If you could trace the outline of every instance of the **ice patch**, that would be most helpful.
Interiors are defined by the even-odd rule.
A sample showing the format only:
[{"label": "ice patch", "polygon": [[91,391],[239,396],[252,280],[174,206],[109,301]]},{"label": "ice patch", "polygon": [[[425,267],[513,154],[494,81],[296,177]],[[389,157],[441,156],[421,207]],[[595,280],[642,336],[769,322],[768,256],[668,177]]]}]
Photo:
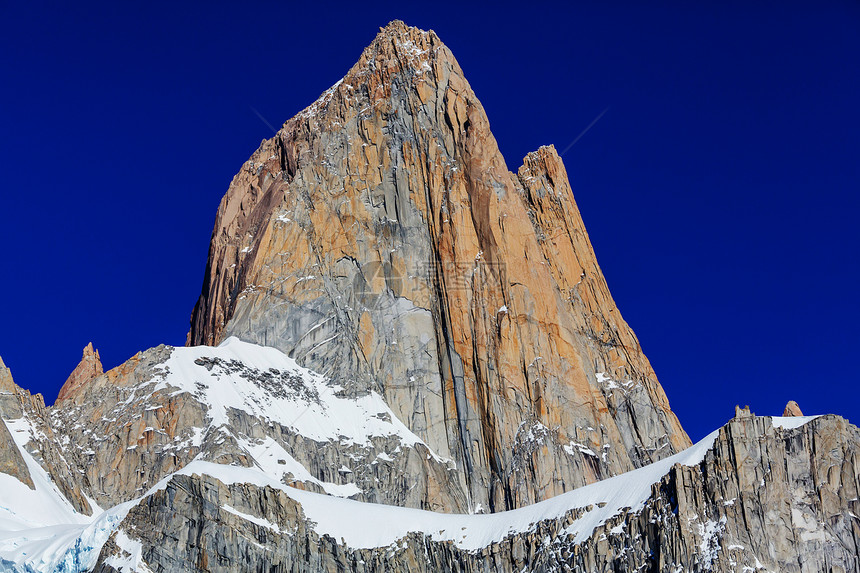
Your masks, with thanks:
[{"label": "ice patch", "polygon": [[719,551],[721,550],[720,537],[725,528],[727,518],[724,516],[718,521],[709,520],[703,523],[698,524],[699,534],[702,539],[700,545],[700,549],[702,560],[702,565],[705,570],[710,570],[714,561],[717,559]]},{"label": "ice patch", "polygon": [[594,457],[598,457],[596,453],[592,450],[583,444],[574,441],[570,441],[569,445],[563,445],[563,449],[570,455],[574,455],[577,451],[584,454]]},{"label": "ice patch", "polygon": [[301,463],[296,460],[279,444],[268,436],[265,440],[254,442],[247,440],[239,440],[240,445],[252,457],[259,468],[268,475],[276,477],[282,480],[290,475],[296,481],[316,484],[328,494],[340,497],[348,497],[362,492],[355,484],[337,484],[322,481],[313,476]]}]

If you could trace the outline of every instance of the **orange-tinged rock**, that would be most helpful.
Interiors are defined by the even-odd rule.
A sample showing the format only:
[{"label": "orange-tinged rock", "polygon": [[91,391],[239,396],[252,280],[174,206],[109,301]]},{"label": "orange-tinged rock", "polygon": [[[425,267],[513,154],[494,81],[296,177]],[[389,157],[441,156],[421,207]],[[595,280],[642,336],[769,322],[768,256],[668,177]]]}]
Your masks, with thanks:
[{"label": "orange-tinged rock", "polygon": [[493,137],[486,114],[449,49],[434,34],[393,22],[382,31],[344,78],[264,143],[234,178],[217,212],[203,290],[193,313],[189,344],[216,344],[229,335],[280,348],[305,366],[329,375],[351,392],[379,391],[401,420],[437,453],[457,461],[461,483],[474,501],[496,510],[521,506],[661,458],[690,445],[641,347],[612,300],[573,197],[562,160],[550,145],[528,155],[515,174],[509,171]]},{"label": "orange-tinged rock", "polygon": [[60,402],[68,399],[79,393],[82,387],[98,376],[104,373],[98,350],[94,350],[92,343],[90,341],[84,349],[82,359],[72,372],[60,390],[56,401]]},{"label": "orange-tinged rock", "polygon": [[790,400],[787,404],[782,415],[785,417],[799,417],[804,416],[799,406],[796,401]]}]

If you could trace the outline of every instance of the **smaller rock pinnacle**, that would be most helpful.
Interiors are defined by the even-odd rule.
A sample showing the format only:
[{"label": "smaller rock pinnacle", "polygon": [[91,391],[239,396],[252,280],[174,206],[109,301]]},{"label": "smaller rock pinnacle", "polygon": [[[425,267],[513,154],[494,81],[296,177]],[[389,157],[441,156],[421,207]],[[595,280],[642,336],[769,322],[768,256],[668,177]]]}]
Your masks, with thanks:
[{"label": "smaller rock pinnacle", "polygon": [[787,404],[782,415],[785,417],[799,417],[804,416],[799,406],[795,401],[791,400]]},{"label": "smaller rock pinnacle", "polygon": [[58,396],[57,401],[62,401],[71,397],[83,386],[90,381],[103,373],[103,368],[98,351],[94,349],[91,341],[83,350],[83,355],[81,361],[73,371],[61,389]]}]

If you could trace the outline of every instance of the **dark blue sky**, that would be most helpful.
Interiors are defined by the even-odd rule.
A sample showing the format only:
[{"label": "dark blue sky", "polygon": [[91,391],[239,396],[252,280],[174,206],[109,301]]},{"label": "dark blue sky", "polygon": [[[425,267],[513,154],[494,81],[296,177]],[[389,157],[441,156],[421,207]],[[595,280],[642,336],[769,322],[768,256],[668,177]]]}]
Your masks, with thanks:
[{"label": "dark blue sky", "polygon": [[345,73],[382,25],[395,18],[436,31],[455,53],[487,112],[509,167],[515,171],[525,153],[550,142],[562,151],[603,109],[610,109],[564,156],[577,200],[616,301],[648,354],[682,423],[695,440],[727,420],[738,402],[761,414],[778,414],[791,398],[808,413],[835,412],[860,421],[857,360],[860,337],[860,237],[857,220],[860,209],[860,4],[854,1],[822,3],[749,2],[727,3],[606,3],[490,5],[350,3],[338,9],[329,4],[107,3],[97,9],[86,4],[0,3],[0,159],[2,166],[0,213],[0,352],[18,383],[53,400],[88,340],[96,343],[107,369],[158,343],[183,344],[189,316],[200,290],[215,210],[233,174],[271,131],[253,110],[277,126],[307,105]]}]

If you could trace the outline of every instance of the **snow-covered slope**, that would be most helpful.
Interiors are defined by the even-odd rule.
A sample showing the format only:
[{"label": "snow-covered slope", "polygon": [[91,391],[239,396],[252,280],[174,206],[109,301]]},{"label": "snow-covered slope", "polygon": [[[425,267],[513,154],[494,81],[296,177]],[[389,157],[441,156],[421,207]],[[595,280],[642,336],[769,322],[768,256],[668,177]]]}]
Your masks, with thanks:
[{"label": "snow-covered slope", "polygon": [[378,394],[372,392],[363,396],[350,398],[342,394],[343,388],[330,382],[324,377],[298,365],[293,359],[276,349],[243,342],[231,336],[217,347],[198,346],[173,349],[171,356],[155,376],[163,378],[151,388],[151,393],[167,390],[174,394],[185,392],[192,394],[207,408],[209,420],[207,431],[230,425],[229,410],[240,410],[268,423],[277,423],[306,438],[320,442],[338,442],[344,445],[370,446],[374,438],[394,437],[405,447],[423,444],[393,413]]},{"label": "snow-covered slope", "polygon": [[[242,551],[262,552],[260,559],[289,558],[300,539],[335,539],[341,551],[352,552],[358,565],[377,550],[391,558],[420,539],[427,550],[476,555],[525,542],[563,553],[573,546],[591,549],[581,555],[596,555],[592,544],[625,535],[643,535],[640,528],[672,518],[673,510],[665,505],[687,490],[677,489],[667,497],[658,491],[679,469],[718,464],[693,475],[712,475],[727,463],[713,460],[728,449],[760,447],[765,438],[785,449],[784,432],[801,439],[803,426],[817,418],[757,418],[744,411],[724,429],[711,434],[689,449],[652,464],[519,509],[484,515],[479,507],[452,513],[407,507],[411,501],[384,496],[392,492],[439,488],[456,491],[457,483],[443,481],[457,472],[453,463],[436,455],[396,417],[382,398],[373,392],[352,396],[325,377],[304,368],[282,352],[230,338],[219,347],[157,348],[98,378],[38,423],[30,412],[4,422],[33,482],[33,487],[0,472],[0,571],[29,572],[135,571],[164,570],[164,562],[145,564],[161,542],[146,535],[170,535],[171,528],[211,522],[252,544]],[[699,500],[686,526],[696,545],[694,559],[714,564],[723,550],[718,540],[732,523],[711,510],[703,511]],[[83,515],[57,485],[39,450],[48,441],[58,448],[60,458],[80,476],[81,490],[94,515]],[[754,479],[756,487],[772,479],[781,488],[789,487],[791,476],[774,477],[762,451],[743,458],[757,460],[750,476],[740,473],[739,481]],[[809,539],[829,539],[806,513],[806,505],[791,506]],[[167,491],[183,491],[203,515],[178,505],[158,514]],[[130,480],[130,486],[112,491],[116,503],[98,503],[119,480]],[[523,568],[510,556],[495,564],[503,570]],[[223,542],[226,551],[246,546],[236,539]],[[736,495],[716,504],[727,511],[735,502]],[[440,477],[433,483],[419,481],[434,470]],[[638,540],[628,540],[642,556],[648,553]],[[176,524],[153,526],[159,519],[179,519]],[[170,560],[189,546],[179,541]],[[688,563],[690,558],[681,556],[671,563]],[[44,419],[57,423],[46,430]]]},{"label": "snow-covered slope", "polygon": [[[318,534],[344,540],[350,548],[387,547],[415,531],[438,541],[450,541],[462,549],[477,550],[512,534],[527,531],[540,521],[560,518],[573,509],[594,506],[568,527],[568,532],[586,539],[595,527],[625,508],[639,509],[650,493],[651,485],[660,480],[674,464],[696,464],[713,443],[716,431],[688,450],[647,467],[591,485],[525,508],[489,515],[443,514],[379,504],[364,503],[306,491],[284,485],[277,474],[267,473],[265,465],[252,468],[219,464],[198,460],[165,478],[138,500],[127,502],[89,518],[74,512],[31,458],[28,462],[38,484],[36,491],[20,497],[27,488],[12,478],[1,475],[0,506],[15,509],[16,520],[6,519],[0,522],[0,558],[8,569],[15,571],[87,571],[94,565],[101,547],[135,504],[165,487],[175,475],[208,475],[226,484],[242,483],[281,490],[298,503]],[[263,519],[225,508],[248,520]],[[140,563],[132,559],[125,562],[125,566],[139,567]]]},{"label": "snow-covered slope", "polygon": [[313,491],[363,500],[449,511],[465,510],[467,504],[455,479],[454,464],[433,452],[395,416],[383,399],[373,391],[350,395],[339,384],[300,366],[283,352],[229,338],[218,347],[154,348],[136,356],[127,363],[91,381],[70,400],[59,403],[50,416],[79,470],[87,476],[93,498],[106,507],[140,496],[162,478],[196,459],[254,467],[286,483],[293,483]]},{"label": "snow-covered slope", "polygon": [[[272,484],[291,484],[332,496],[399,502],[386,497],[386,479],[412,482],[407,491],[444,487],[453,463],[435,454],[397,418],[378,394],[371,392],[349,397],[340,386],[301,366],[282,352],[230,338],[217,347],[158,348],[139,354],[124,365],[93,380],[71,400],[58,404],[49,414],[56,431],[50,438],[26,415],[5,422],[34,482],[34,490],[11,475],[0,474],[0,558],[40,571],[85,570],[94,563],[98,549],[128,509],[163,483],[181,467],[241,468],[251,476],[265,476]],[[35,456],[39,456],[38,444],[52,439],[76,468],[94,516],[78,513]],[[434,472],[414,471],[416,465],[433,466],[442,483],[422,483],[410,475],[432,476]],[[103,513],[94,497],[111,509]]]},{"label": "snow-covered slope", "polygon": [[[142,497],[122,504],[89,518],[75,512],[34,460],[22,449],[37,486],[35,492],[13,479],[0,473],[0,503],[6,517],[0,523],[0,558],[7,569],[14,571],[86,571],[94,565],[101,547],[136,504],[166,487],[178,475],[208,475],[225,484],[246,484],[281,491],[299,504],[316,534],[340,540],[353,549],[389,547],[414,532],[435,541],[452,543],[462,550],[476,551],[516,534],[532,531],[539,522],[563,519],[573,511],[579,516],[569,520],[563,531],[577,542],[586,541],[596,528],[624,512],[638,512],[652,494],[652,486],[666,476],[674,465],[691,466],[701,463],[720,432],[714,432],[687,450],[646,467],[590,485],[524,508],[489,515],[447,514],[355,501],[307,491],[284,485],[276,464],[265,462],[246,467],[195,460],[177,472],[165,477]],[[123,531],[114,536],[120,546],[126,548],[123,559],[114,556],[112,563],[133,570],[144,570],[134,542]],[[253,367],[283,367],[287,364],[266,349],[255,349]],[[232,394],[233,390],[222,389],[212,407],[232,407],[234,400],[245,400],[250,393]],[[181,380],[179,361],[173,361],[169,388],[183,388],[197,373],[185,371],[186,381]],[[279,526],[266,520],[225,506],[224,510],[254,523],[280,532]],[[773,418],[773,427],[797,428],[816,417],[788,419]],[[236,341],[206,357],[236,358]],[[13,425],[18,436],[28,431],[24,422]],[[315,430],[324,431],[319,418],[312,418]],[[258,452],[255,461],[267,457]],[[201,351],[188,352],[197,357]]]},{"label": "snow-covered slope", "polygon": [[36,461],[25,446],[39,436],[39,431],[26,415],[17,419],[4,421],[11,433],[19,452],[25,461],[34,485],[33,489],[11,476],[0,473],[0,570],[43,571],[85,571],[94,564],[101,546],[124,515],[117,515],[116,511],[104,512],[93,503],[94,516],[90,517],[77,512],[42,466]]},{"label": "snow-covered slope", "polygon": [[33,457],[24,446],[32,440],[38,432],[27,416],[13,420],[4,420],[26,465],[34,485],[34,490],[17,479],[4,473],[0,473],[0,530],[5,531],[24,529],[35,526],[75,523],[85,523],[88,518],[79,514],[60,491],[45,470]]},{"label": "snow-covered slope", "polygon": [[478,550],[511,535],[528,531],[538,522],[563,518],[570,510],[590,508],[568,526],[566,532],[580,541],[588,538],[595,528],[626,508],[634,512],[641,509],[651,493],[651,486],[661,480],[675,464],[690,466],[700,463],[720,432],[715,431],[689,449],[643,468],[571,491],[551,499],[523,508],[492,514],[446,514],[378,504],[365,503],[318,494],[288,487],[257,469],[218,465],[196,460],[180,471],[179,475],[208,475],[226,484],[247,483],[281,490],[300,504],[307,518],[315,523],[314,530],[318,535],[341,539],[351,548],[368,548],[387,547],[411,533],[420,533],[436,541],[449,541],[461,549]]}]

